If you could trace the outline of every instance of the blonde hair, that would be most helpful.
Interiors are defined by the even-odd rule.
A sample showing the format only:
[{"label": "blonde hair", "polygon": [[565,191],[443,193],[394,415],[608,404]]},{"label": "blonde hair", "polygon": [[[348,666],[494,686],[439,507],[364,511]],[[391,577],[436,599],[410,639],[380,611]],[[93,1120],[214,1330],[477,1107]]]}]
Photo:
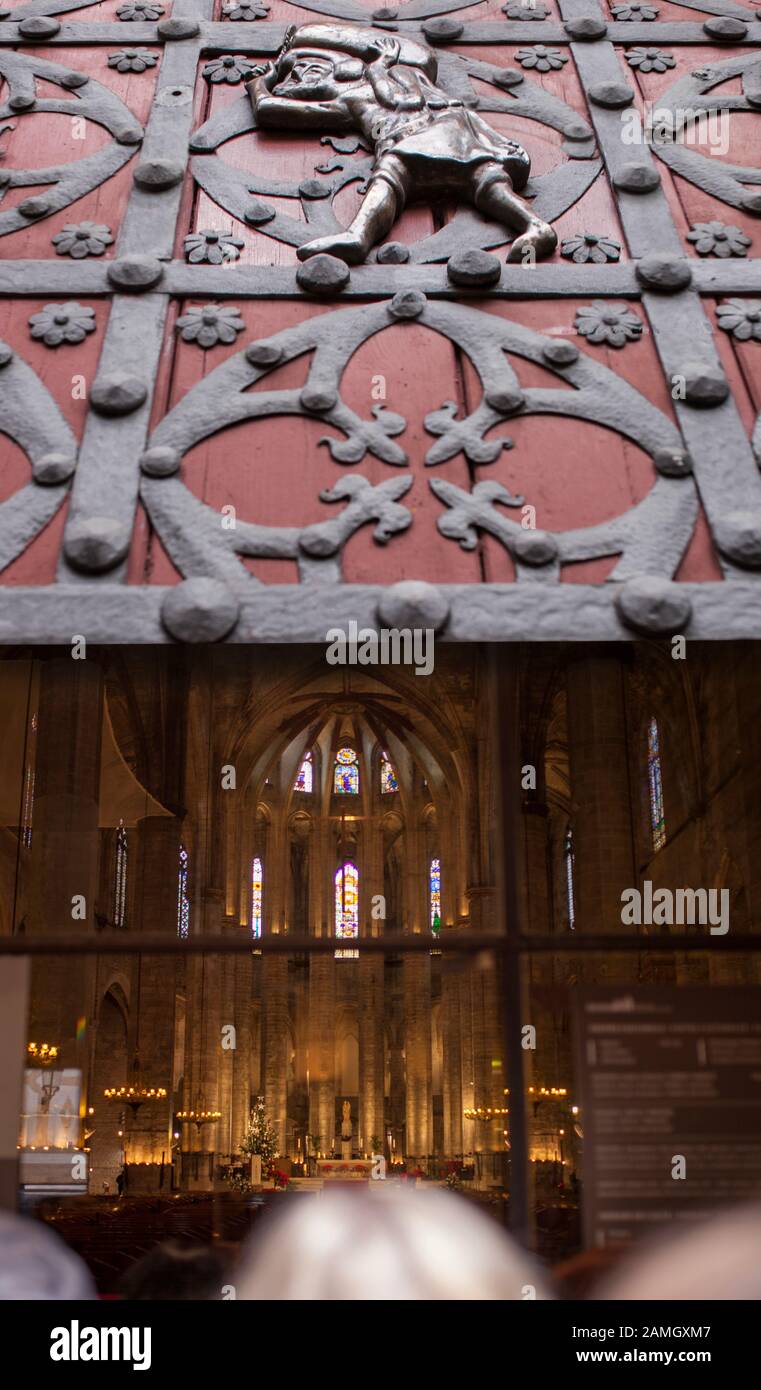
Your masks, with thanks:
[{"label": "blonde hair", "polygon": [[413,1190],[379,1184],[368,1191],[307,1195],[290,1199],[288,1210],[269,1224],[260,1237],[254,1237],[244,1249],[236,1286],[238,1299],[322,1301],[371,1300],[513,1300],[548,1297],[531,1258],[489,1218],[463,1198],[439,1190]]}]

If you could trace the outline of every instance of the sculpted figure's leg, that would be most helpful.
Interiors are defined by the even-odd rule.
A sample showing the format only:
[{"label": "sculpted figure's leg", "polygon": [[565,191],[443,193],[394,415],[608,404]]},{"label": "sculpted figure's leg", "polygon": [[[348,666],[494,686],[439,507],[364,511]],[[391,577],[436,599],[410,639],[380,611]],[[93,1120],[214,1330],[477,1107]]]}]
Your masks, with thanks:
[{"label": "sculpted figure's leg", "polygon": [[531,249],[537,259],[551,255],[557,245],[557,237],[552,227],[535,216],[525,202],[514,192],[511,182],[499,164],[483,164],[477,172],[474,189],[474,202],[479,211],[519,233],[511,245],[507,258],[510,263],[524,261],[527,248]]},{"label": "sculpted figure's leg", "polygon": [[364,261],[374,245],[387,235],[404,206],[409,182],[407,172],[401,163],[392,156],[383,156],[372,177],[367,192],[355,217],[347,230],[318,238],[298,248],[297,255],[301,261],[321,253],[334,255],[354,265]]}]

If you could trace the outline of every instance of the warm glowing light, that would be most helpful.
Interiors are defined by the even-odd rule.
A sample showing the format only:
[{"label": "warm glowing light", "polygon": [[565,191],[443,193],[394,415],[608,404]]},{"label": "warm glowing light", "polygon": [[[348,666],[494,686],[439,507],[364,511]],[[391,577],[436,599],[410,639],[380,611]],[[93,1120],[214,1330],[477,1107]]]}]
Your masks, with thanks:
[{"label": "warm glowing light", "polygon": [[305,756],[294,784],[294,790],[300,792],[311,793],[313,788],[313,756],[310,750]]},{"label": "warm glowing light", "polygon": [[357,755],[353,749],[344,747],[336,751],[334,767],[334,793],[355,795],[359,793],[359,769]]},{"label": "warm glowing light", "polygon": [[[358,938],[359,920],[358,869],[353,863],[347,862],[335,873],[335,936],[341,939],[354,939]],[[335,951],[336,958],[355,958],[359,953],[355,951]]]},{"label": "warm glowing light", "polygon": [[262,934],[263,890],[263,866],[260,858],[255,857],[252,861],[251,880],[251,929],[253,937],[260,938]]}]

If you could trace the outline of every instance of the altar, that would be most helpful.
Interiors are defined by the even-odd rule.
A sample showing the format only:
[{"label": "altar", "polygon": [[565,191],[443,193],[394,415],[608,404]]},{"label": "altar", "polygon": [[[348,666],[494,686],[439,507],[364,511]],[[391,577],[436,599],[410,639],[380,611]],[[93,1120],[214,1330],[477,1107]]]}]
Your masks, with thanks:
[{"label": "altar", "polygon": [[316,1162],[317,1176],[325,1182],[368,1182],[374,1166],[373,1160],[357,1159],[318,1159]]}]

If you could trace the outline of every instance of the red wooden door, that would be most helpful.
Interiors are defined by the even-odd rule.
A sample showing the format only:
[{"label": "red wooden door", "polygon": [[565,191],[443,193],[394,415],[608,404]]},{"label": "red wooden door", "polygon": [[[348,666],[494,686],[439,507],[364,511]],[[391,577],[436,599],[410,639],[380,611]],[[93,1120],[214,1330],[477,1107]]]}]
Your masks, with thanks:
[{"label": "red wooden door", "polygon": [[[419,621],[457,639],[621,638],[682,632],[697,636],[760,635],[761,496],[754,454],[761,374],[761,274],[758,257],[761,172],[754,165],[761,92],[761,29],[752,7],[732,1],[608,5],[597,0],[513,0],[459,6],[446,0],[412,0],[392,11],[345,0],[157,4],[29,0],[0,21],[1,428],[0,552],[8,629],[19,640],[58,641],[80,631],[96,640],[321,640],[334,621]],[[298,245],[352,220],[372,165],[371,151],[353,136],[258,129],[244,86],[254,67],[278,55],[287,26],[333,20],[430,45],[441,92],[474,108],[494,131],[522,143],[531,157],[530,208],[556,228],[558,251],[534,264],[508,264],[509,232],[436,187],[408,208],[360,266],[329,265],[322,285]]]}]

